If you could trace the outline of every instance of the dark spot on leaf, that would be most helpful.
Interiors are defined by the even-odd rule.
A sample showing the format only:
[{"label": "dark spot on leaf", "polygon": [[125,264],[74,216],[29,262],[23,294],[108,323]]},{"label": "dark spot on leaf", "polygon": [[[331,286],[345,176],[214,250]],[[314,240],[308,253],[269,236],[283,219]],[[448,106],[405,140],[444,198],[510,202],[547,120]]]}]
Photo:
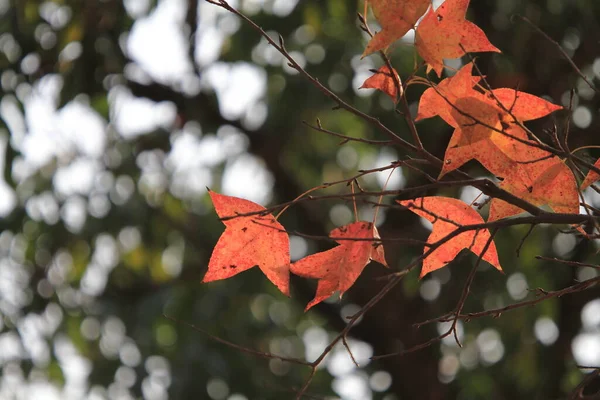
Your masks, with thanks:
[{"label": "dark spot on leaf", "polygon": [[438,13],[437,18],[438,22],[441,22],[443,20],[443,16],[439,14]]},{"label": "dark spot on leaf", "polygon": [[243,227],[241,230],[244,232],[246,232],[248,228],[247,227]]},{"label": "dark spot on leaf", "polygon": [[228,267],[232,269],[238,268],[237,267],[237,266],[232,264]]},{"label": "dark spot on leaf", "polygon": [[533,189],[533,186],[528,186],[530,187],[527,187],[528,192],[531,193],[532,193]]}]

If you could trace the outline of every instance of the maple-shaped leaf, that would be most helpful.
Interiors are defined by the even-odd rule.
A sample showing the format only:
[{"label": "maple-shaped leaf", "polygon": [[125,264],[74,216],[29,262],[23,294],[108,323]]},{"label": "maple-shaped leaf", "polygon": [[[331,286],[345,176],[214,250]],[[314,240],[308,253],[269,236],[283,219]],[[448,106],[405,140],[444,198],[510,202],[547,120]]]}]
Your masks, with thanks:
[{"label": "maple-shaped leaf", "polygon": [[522,122],[536,119],[562,108],[539,97],[512,89],[503,88],[482,92],[471,89],[478,78],[471,77],[472,64],[467,64],[453,77],[442,80],[435,88],[430,88],[425,91],[420,101],[417,120],[439,115],[450,125],[456,128],[450,140],[444,158],[444,162],[440,177],[474,159],[479,161],[484,167],[497,176],[506,177],[507,171],[520,168],[522,163],[528,163],[536,160],[550,157],[549,153],[539,151],[534,147],[522,145],[519,141],[529,142],[527,134],[521,127]]},{"label": "maple-shaped leaf", "polygon": [[[579,214],[579,194],[575,178],[569,167],[559,157],[553,156],[552,157],[534,162],[522,164],[503,180],[500,187],[518,197],[536,206],[548,205],[554,212],[575,214]],[[488,222],[519,214],[525,211],[500,199],[495,198],[491,200]]]},{"label": "maple-shaped leaf", "polygon": [[[456,129],[447,149],[441,175],[458,167],[471,159],[476,159],[489,171],[502,178],[501,188],[537,206],[547,205],[555,212],[578,214],[579,200],[576,181],[571,171],[561,159],[535,146],[535,142],[528,140],[526,132],[515,124],[502,121],[495,123],[480,116],[479,121],[493,126],[497,129],[502,127],[502,132],[491,130],[480,124],[471,125]],[[495,198],[491,201],[489,221],[495,220],[519,214],[523,212],[520,208]]]},{"label": "maple-shaped leaf", "polygon": [[500,52],[500,50],[491,44],[482,30],[474,24],[466,20],[465,16],[470,0],[447,0],[436,10],[430,9],[416,29],[416,47],[418,52],[428,65],[428,73],[432,68],[440,77],[444,66],[443,59],[462,57],[466,52],[481,52],[485,51]]},{"label": "maple-shaped leaf", "polygon": [[209,282],[228,278],[257,265],[266,276],[282,293],[289,296],[289,280],[290,252],[289,238],[282,225],[270,214],[258,214],[243,216],[244,214],[259,213],[266,210],[264,207],[245,199],[223,195],[209,191],[213,203],[218,216],[223,219],[226,228],[214,249],[208,265],[208,271],[204,277],[203,282]]},{"label": "maple-shaped leaf", "polygon": [[473,96],[479,94],[473,88],[482,78],[478,76],[472,76],[473,63],[469,63],[459,69],[455,75],[445,79],[435,86],[435,88],[431,87],[424,91],[420,99],[417,115],[414,121],[417,121],[435,116],[440,116],[447,123],[452,126],[457,127],[456,123],[454,119],[451,115],[453,109],[452,105],[456,102],[458,98]]},{"label": "maple-shaped leaf", "polygon": [[467,162],[473,159],[479,160],[486,168],[496,175],[502,176],[505,169],[512,167],[514,163],[506,155],[499,151],[495,143],[495,139],[501,141],[505,138],[496,138],[495,133],[503,128],[500,118],[502,114],[500,109],[492,104],[481,100],[481,97],[466,97],[457,99],[454,103],[454,108],[449,113],[456,124],[456,128],[451,138],[444,156],[444,162],[440,176],[458,168]]},{"label": "maple-shaped leaf", "polygon": [[381,26],[381,31],[375,34],[368,44],[362,56],[364,57],[376,51],[382,50],[387,47],[393,42],[399,39],[412,29],[417,21],[425,12],[430,4],[430,0],[369,0],[371,7],[376,18]]},{"label": "maple-shaped leaf", "polygon": [[[581,185],[581,190],[583,190],[590,186],[592,184],[599,180],[600,180],[600,175],[594,171],[590,170],[586,176],[584,180]],[[595,167],[600,168],[600,159],[598,159],[594,165]]]},{"label": "maple-shaped leaf", "polygon": [[367,78],[359,89],[370,88],[379,90],[387,94],[396,104],[399,98],[398,89],[402,90],[399,76],[395,69],[392,68],[392,73],[386,65],[384,65],[375,72],[371,77]]},{"label": "maple-shaped leaf", "polygon": [[[460,226],[484,223],[483,219],[475,210],[465,203],[457,199],[438,196],[423,197],[412,200],[396,201],[416,214],[430,221],[433,225],[431,233],[426,242],[432,244],[452,233]],[[436,249],[424,259],[420,277],[424,277],[426,274],[444,267],[456,257],[461,250],[468,249],[479,257],[491,236],[488,229],[482,229],[478,231],[473,230],[461,233],[446,242]],[[482,258],[502,272],[495,245],[492,241]],[[429,250],[426,246],[424,253]]]},{"label": "maple-shaped leaf", "polygon": [[[489,171],[496,176],[505,178],[509,175],[517,173],[520,169],[530,169],[526,164],[532,163],[552,157],[551,154],[535,147],[535,143],[528,139],[526,131],[514,121],[515,115],[511,116],[498,106],[496,102],[492,102],[481,95],[474,97],[459,98],[454,102],[453,107],[449,114],[454,121],[456,127],[447,147],[444,157],[444,163],[440,174],[440,178],[447,173],[460,167],[470,160],[477,160]],[[530,117],[522,116],[525,120]]]},{"label": "maple-shaped leaf", "polygon": [[367,239],[380,239],[376,228],[372,223],[360,221],[337,228],[330,232],[330,237],[335,238],[339,245],[329,250],[310,255],[299,260],[291,265],[291,272],[302,277],[318,279],[317,289],[315,297],[306,307],[305,311],[328,298],[336,291],[340,291],[340,296],[351,287],[370,261],[374,260],[387,267],[383,246],[379,241],[375,242]]}]

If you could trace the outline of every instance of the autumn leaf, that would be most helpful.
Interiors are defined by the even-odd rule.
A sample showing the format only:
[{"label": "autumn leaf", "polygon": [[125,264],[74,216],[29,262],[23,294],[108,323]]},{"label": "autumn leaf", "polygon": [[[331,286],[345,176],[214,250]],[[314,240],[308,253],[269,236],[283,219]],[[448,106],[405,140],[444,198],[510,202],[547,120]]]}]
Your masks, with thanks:
[{"label": "autumn leaf", "polygon": [[484,96],[457,99],[450,113],[459,127],[455,131],[450,141],[444,158],[445,162],[441,175],[459,167],[471,159],[476,159],[496,176],[506,177],[507,171],[517,169],[530,169],[526,164],[550,157],[550,154],[535,147],[535,143],[529,140],[521,125],[525,121],[536,119],[562,108],[536,96],[510,89],[493,89],[493,95],[488,93]]},{"label": "autumn leaf", "polygon": [[[592,184],[599,180],[600,180],[600,175],[594,171],[590,170],[581,185],[581,190],[584,190]],[[600,159],[598,159],[594,165],[595,167],[600,168]]]},{"label": "autumn leaf", "polygon": [[[468,97],[473,97],[500,109],[503,114],[508,114],[502,117],[506,123],[513,122],[515,119],[522,122],[540,118],[563,108],[539,97],[524,92],[509,88],[494,89],[490,92],[482,92],[472,89],[482,78],[481,76],[472,76],[473,63],[468,63],[456,72],[454,76],[444,79],[437,86],[426,89],[421,97],[417,114],[416,121],[439,115],[445,122],[454,127],[459,126],[452,114],[458,107],[456,101],[461,98]],[[470,110],[461,110],[464,116]],[[495,108],[493,112],[498,112]],[[467,122],[473,123],[473,120]]]},{"label": "autumn leaf", "polygon": [[502,122],[499,117],[502,113],[499,108],[476,97],[465,97],[455,100],[454,107],[449,113],[454,120],[457,126],[449,142],[444,158],[444,162],[440,176],[458,168],[467,162],[473,159],[480,161],[486,168],[496,175],[502,176],[502,172],[508,168],[517,166],[510,158],[500,151],[496,145],[495,140],[503,141],[504,137],[496,138],[494,134],[503,129]]},{"label": "autumn leaf", "polygon": [[467,162],[474,159],[479,161],[484,167],[497,176],[504,176],[507,170],[518,168],[518,163],[511,158],[509,143],[516,130],[514,126],[506,122],[501,109],[487,101],[483,95],[455,99],[453,105],[449,109],[445,110],[440,107],[439,112],[455,128],[444,155],[444,161],[439,178],[463,165]]},{"label": "autumn leaf", "polygon": [[440,77],[444,66],[443,59],[462,57],[467,52],[481,52],[485,51],[500,52],[500,50],[491,44],[482,30],[474,24],[464,19],[470,0],[447,0],[436,10],[430,9],[416,29],[416,47],[418,52],[428,65],[428,73],[432,68]]},{"label": "autumn leaf", "polygon": [[[502,88],[486,93],[488,105],[478,107],[472,100],[470,105],[463,99],[457,100],[453,116],[463,128],[456,130],[446,152],[442,174],[463,164],[470,159],[476,159],[493,174],[504,178],[500,187],[515,195],[537,206],[548,205],[554,212],[578,213],[579,201],[576,181],[571,171],[561,159],[542,149],[529,139],[525,130],[519,125],[523,122],[543,117],[562,108],[534,95],[507,88]],[[519,208],[498,199],[493,199],[490,208],[489,222],[524,212]]]},{"label": "autumn leaf", "polygon": [[426,90],[421,99],[416,119],[418,120],[438,115],[455,128],[444,157],[444,162],[439,178],[474,159],[478,160],[484,167],[497,176],[506,177],[511,170],[528,169],[522,165],[540,159],[551,158],[550,154],[527,144],[532,143],[521,126],[524,121],[540,118],[562,108],[534,95],[507,88],[503,88],[480,92],[472,88],[479,78],[471,76],[473,64],[467,64],[453,77],[442,80],[437,86]]},{"label": "autumn leaf", "polygon": [[[446,152],[442,173],[448,172],[451,163],[463,164],[470,159],[476,159],[488,170],[496,176],[503,177],[500,187],[514,195],[536,206],[548,205],[555,212],[578,214],[579,198],[576,181],[573,174],[560,158],[538,147],[535,142],[529,140],[525,131],[515,123],[506,122],[510,119],[506,116],[500,123],[502,131],[487,130],[491,134],[485,139],[477,141],[478,136],[473,133],[472,143],[454,147],[457,141],[470,130],[477,130],[479,135],[485,135],[486,129],[478,124],[460,130],[457,128]],[[522,213],[520,208],[495,198],[491,201],[488,222]],[[535,101],[529,113],[519,115],[523,119],[543,115],[555,107],[537,108]],[[491,122],[482,120],[487,124]]]},{"label": "autumn leaf", "polygon": [[520,121],[526,121],[538,119],[563,108],[562,106],[557,105],[537,96],[524,92],[509,88],[499,88],[492,90],[493,95],[488,93],[487,96],[490,101],[496,103],[500,102],[504,109],[508,110],[510,114]]},{"label": "autumn leaf", "polygon": [[425,12],[430,4],[430,0],[369,0],[372,10],[382,29],[373,36],[367,45],[362,57],[364,57],[372,53],[386,48],[393,42],[399,39],[412,29],[417,21]]},{"label": "autumn leaf", "polygon": [[[460,226],[484,223],[483,219],[475,210],[465,203],[457,199],[437,196],[423,197],[412,200],[396,201],[406,208],[433,223],[432,231],[427,240],[427,244],[433,244],[451,234]],[[420,277],[424,277],[426,274],[444,267],[456,257],[462,249],[468,249],[479,257],[491,236],[488,229],[482,229],[463,232],[449,240],[436,249],[424,259]],[[502,271],[495,245],[492,241],[482,259],[493,265],[497,269]],[[424,254],[428,251],[429,247],[425,247]]]},{"label": "autumn leaf", "polygon": [[[473,124],[456,129],[446,152],[441,175],[460,166],[471,159],[476,159],[493,174],[503,178],[500,187],[514,195],[523,199],[537,206],[547,205],[555,212],[578,214],[579,198],[575,177],[561,159],[544,150],[537,147],[535,143],[527,139],[527,133],[516,124],[499,121],[494,128],[503,128],[503,132],[493,131],[480,124]],[[520,208],[495,198],[491,201],[489,221],[495,220],[519,214],[523,212]],[[493,126],[492,122],[480,116],[478,120]]]},{"label": "autumn leaf", "polygon": [[472,88],[482,79],[478,76],[472,76],[473,63],[469,63],[457,71],[454,76],[444,79],[437,86],[429,88],[423,93],[419,102],[419,107],[415,120],[418,121],[436,116],[440,116],[447,123],[452,126],[457,127],[456,123],[454,119],[451,115],[453,109],[452,105],[460,98],[477,95],[480,94]]},{"label": "autumn leaf", "polygon": [[392,68],[391,74],[388,67],[385,65],[375,72],[372,76],[365,80],[360,89],[367,88],[377,89],[387,94],[396,104],[400,96],[398,94],[398,89],[402,90],[399,76],[395,69]]},{"label": "autumn leaf", "polygon": [[[579,195],[575,178],[572,172],[560,158],[554,156],[544,160],[538,158],[536,162],[522,164],[500,184],[500,187],[518,197],[536,206],[548,205],[554,212],[579,214]],[[488,222],[519,214],[525,212],[518,207],[499,199],[495,198],[491,201]]]},{"label": "autumn leaf", "polygon": [[266,276],[282,293],[289,296],[289,267],[290,263],[289,244],[289,238],[282,225],[270,214],[265,215],[257,214],[246,216],[236,216],[265,211],[264,207],[244,199],[223,195],[209,191],[212,200],[216,211],[220,218],[228,218],[223,220],[226,228],[214,249],[208,265],[208,271],[204,277],[203,282],[208,282],[230,278],[257,265]]},{"label": "autumn leaf", "polygon": [[[456,127],[447,147],[444,157],[444,163],[440,174],[440,178],[447,173],[456,169],[471,160],[477,160],[489,171],[496,176],[505,178],[511,174],[517,174],[521,170],[525,170],[522,175],[527,176],[529,168],[528,164],[551,158],[551,154],[536,147],[536,143],[528,139],[527,132],[521,127],[522,121],[515,122],[515,119],[494,103],[482,96],[461,98],[456,100],[449,114],[454,121]],[[521,116],[526,120],[529,116]]]},{"label": "autumn leaf", "polygon": [[367,239],[380,239],[377,230],[373,223],[361,221],[337,228],[330,232],[330,237],[335,239],[340,245],[329,250],[310,255],[296,262],[291,265],[291,272],[302,277],[318,279],[317,289],[315,297],[306,307],[305,311],[328,298],[336,291],[340,291],[340,296],[351,287],[370,261],[374,260],[387,267],[385,259],[383,244]]}]

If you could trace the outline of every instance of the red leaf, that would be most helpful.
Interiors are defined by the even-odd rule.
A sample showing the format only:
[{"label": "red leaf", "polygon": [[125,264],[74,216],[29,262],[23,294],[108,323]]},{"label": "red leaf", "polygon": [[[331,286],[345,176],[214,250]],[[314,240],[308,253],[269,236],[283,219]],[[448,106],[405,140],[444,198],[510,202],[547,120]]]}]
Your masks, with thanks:
[{"label": "red leaf", "polygon": [[[433,226],[431,233],[426,242],[432,244],[452,233],[460,226],[484,223],[483,219],[475,210],[465,203],[457,199],[436,196],[396,202],[406,207],[416,214],[432,222]],[[461,250],[467,249],[479,256],[490,238],[490,234],[488,228],[477,231],[473,230],[461,233],[446,242],[424,259],[420,277],[445,266],[455,258]],[[502,272],[495,245],[492,241],[482,258]],[[426,246],[424,253],[429,250]]]},{"label": "red leaf", "polygon": [[432,69],[440,76],[443,69],[443,58],[457,58],[462,56],[467,52],[480,52],[485,51],[500,52],[500,50],[491,44],[482,30],[474,24],[464,19],[470,0],[447,0],[436,10],[430,9],[418,26],[416,32],[416,47],[419,53],[428,65],[428,71]]},{"label": "red leaf", "polygon": [[[527,133],[518,125],[524,121],[536,119],[562,108],[534,95],[507,88],[495,89],[491,92],[480,92],[472,89],[478,78],[471,76],[472,64],[467,64],[453,77],[445,79],[434,88],[430,88],[425,91],[420,102],[417,120],[439,115],[450,125],[456,128],[450,140],[444,158],[444,163],[440,177],[473,159],[477,160],[493,174],[505,178],[511,174],[518,174],[521,170],[525,171],[522,175],[527,175],[528,163],[552,157],[549,153],[521,142],[529,142]],[[545,167],[535,163],[542,173]]]},{"label": "red leaf", "polygon": [[[452,113],[457,113],[456,108],[460,109],[456,103],[459,98],[474,97],[483,102],[488,103],[495,108],[493,112],[501,112],[506,123],[514,122],[513,118],[504,111],[505,108],[518,120],[522,122],[537,119],[563,108],[539,97],[523,92],[508,88],[501,88],[492,90],[493,95],[489,92],[481,93],[472,88],[483,78],[479,76],[472,76],[473,63],[469,63],[464,66],[452,77],[444,79],[434,88],[428,88],[421,97],[416,121],[439,115],[445,122],[454,127],[459,125]],[[462,110],[466,115],[470,110]],[[499,101],[503,107],[498,106]],[[470,119],[467,123],[473,123]]]},{"label": "red leaf", "polygon": [[[590,186],[592,184],[599,180],[600,180],[600,175],[594,171],[590,170],[581,185],[581,190],[583,190]],[[595,167],[600,168],[600,159],[598,159],[594,165]]]},{"label": "red leaf", "polygon": [[[554,212],[579,214],[579,197],[576,180],[571,170],[560,158],[554,156],[548,159],[526,164],[521,164],[509,175],[505,178],[500,187],[536,206],[548,205]],[[519,214],[525,211],[519,208],[494,197],[491,202],[488,222]],[[547,153],[541,150],[537,150],[543,154]]]},{"label": "red leaf", "polygon": [[425,12],[430,4],[430,0],[369,0],[374,14],[381,26],[381,31],[375,34],[368,44],[363,54],[363,57],[387,47],[394,41],[399,39],[412,29],[417,21]]},{"label": "red leaf", "polygon": [[377,230],[373,223],[361,221],[337,228],[330,232],[330,237],[335,238],[340,245],[329,250],[310,255],[292,264],[291,269],[292,273],[307,278],[318,279],[317,291],[315,297],[306,307],[305,311],[328,298],[336,291],[340,291],[340,296],[352,286],[370,260],[374,260],[387,267],[384,252],[383,245],[366,239],[380,239]]},{"label": "red leaf", "polygon": [[270,214],[266,215],[235,216],[241,214],[246,214],[264,211],[264,207],[250,201],[209,191],[212,200],[216,211],[220,218],[234,217],[223,221],[226,227],[213,251],[208,267],[208,271],[204,277],[203,282],[209,282],[228,278],[257,265],[270,281],[285,295],[289,296],[289,267],[290,263],[289,244],[289,238],[282,225]]},{"label": "red leaf", "polygon": [[392,73],[390,73],[389,69],[385,64],[376,72],[372,76],[365,80],[360,89],[367,88],[377,89],[385,93],[392,98],[392,99],[396,104],[399,98],[398,93],[398,87],[402,89],[399,76],[395,69],[392,68]]}]

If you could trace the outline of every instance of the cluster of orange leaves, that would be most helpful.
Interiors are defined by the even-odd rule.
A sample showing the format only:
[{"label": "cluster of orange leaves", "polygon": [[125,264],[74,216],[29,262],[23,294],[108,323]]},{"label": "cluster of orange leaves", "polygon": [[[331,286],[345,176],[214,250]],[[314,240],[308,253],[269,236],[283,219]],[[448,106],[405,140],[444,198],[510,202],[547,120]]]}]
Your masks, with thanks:
[{"label": "cluster of orange leaves", "polygon": [[[488,90],[479,85],[481,77],[472,76],[473,64],[467,64],[454,75],[427,89],[421,97],[416,121],[437,116],[455,129],[445,153],[443,166],[439,178],[475,159],[492,174],[502,179],[499,187],[537,206],[547,205],[556,213],[579,213],[579,190],[573,173],[562,159],[542,149],[528,131],[523,122],[543,117],[562,108],[543,99],[514,89],[503,88]],[[310,255],[294,263],[290,263],[289,238],[283,226],[261,206],[250,201],[209,192],[217,213],[227,225],[213,252],[204,282],[229,278],[256,265],[282,293],[289,296],[289,273],[318,280],[316,296],[307,306],[307,310],[338,291],[341,295],[350,288],[371,259],[387,267],[383,246],[374,223],[361,221],[337,228],[330,232],[330,237],[339,244],[329,250]],[[464,18],[470,0],[447,0],[436,10],[430,7],[430,0],[367,0],[382,29],[368,42],[363,56],[385,49],[415,27],[415,48],[427,65],[427,71],[434,71],[441,77],[444,58],[458,58],[467,52],[500,51],[489,42],[482,30]],[[435,196],[397,202],[434,224],[427,243],[434,244],[462,226],[484,223],[483,217],[469,205],[457,199]],[[501,271],[496,247],[492,241],[485,254],[481,254],[490,238],[490,232],[486,229],[463,232],[431,251],[423,261],[421,277],[448,264],[462,249],[468,249]],[[399,87],[397,73],[385,66],[364,82],[362,87],[379,89],[397,100]],[[522,209],[495,198],[491,200],[488,222],[520,214]],[[581,185],[581,191],[600,177],[591,171]]]}]

